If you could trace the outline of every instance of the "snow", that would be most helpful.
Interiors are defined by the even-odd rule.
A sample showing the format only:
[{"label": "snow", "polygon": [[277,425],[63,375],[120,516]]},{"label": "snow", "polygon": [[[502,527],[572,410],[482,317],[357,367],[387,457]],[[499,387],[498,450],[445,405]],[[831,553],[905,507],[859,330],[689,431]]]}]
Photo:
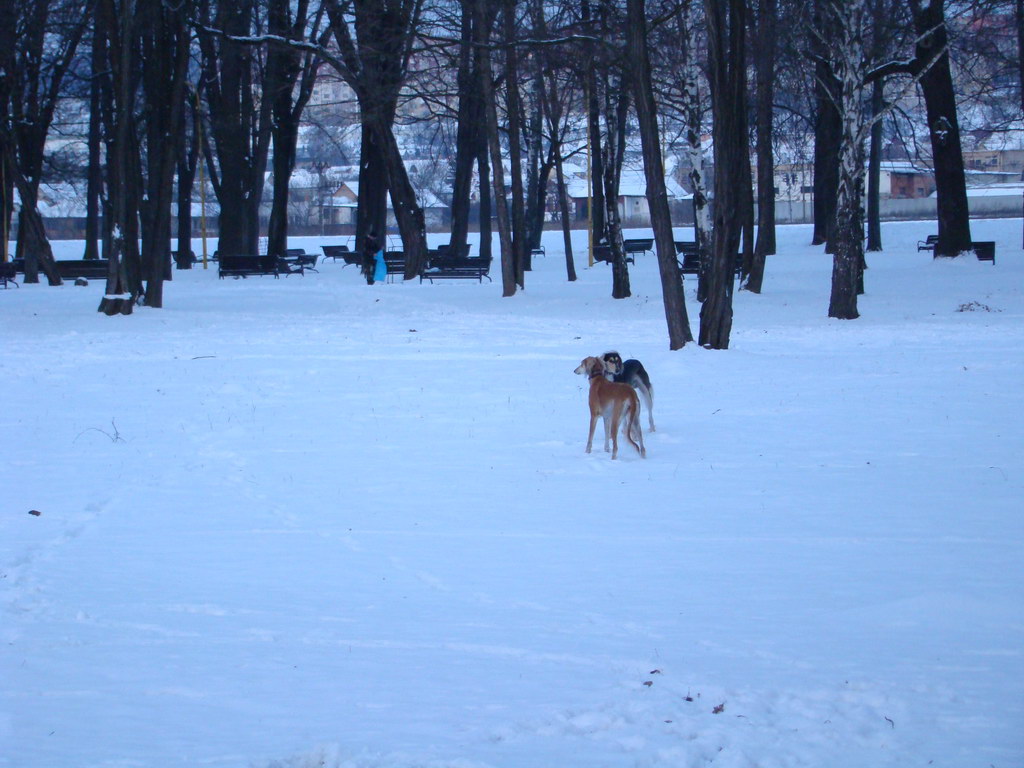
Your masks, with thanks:
[{"label": "snow", "polygon": [[[214,271],[175,272],[163,308],[110,318],[95,311],[103,285],[0,290],[3,484],[0,512],[0,767],[383,768],[927,766],[1024,766],[1024,446],[1020,419],[1024,373],[1024,255],[1021,219],[971,222],[975,239],[997,241],[997,263],[935,261],[915,248],[935,222],[884,223],[885,253],[871,254],[858,321],[828,320],[830,263],[804,226],[782,227],[760,296],[737,292],[731,350],[668,349],[655,259],[646,256],[630,268],[634,297],[614,302],[607,265],[584,268],[585,232],[577,233],[579,282],[566,283],[560,233],[548,233],[524,293],[502,300],[499,283],[363,284],[356,271],[331,262],[303,277],[218,280]],[[646,435],[646,461],[625,445],[616,462],[599,450],[585,456],[587,382],[571,373],[583,357],[612,349],[643,361],[654,383],[657,432]],[[695,333],[699,308],[688,283],[688,308]],[[61,242],[58,256],[77,257],[80,246]],[[314,250],[320,239],[293,239],[290,245]]]}]

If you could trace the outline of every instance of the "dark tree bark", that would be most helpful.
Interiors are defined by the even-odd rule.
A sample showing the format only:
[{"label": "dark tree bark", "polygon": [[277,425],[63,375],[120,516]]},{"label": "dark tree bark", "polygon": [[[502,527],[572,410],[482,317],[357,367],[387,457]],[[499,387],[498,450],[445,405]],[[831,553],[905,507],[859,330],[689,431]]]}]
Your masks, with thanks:
[{"label": "dark tree bark", "polygon": [[872,83],[871,114],[874,119],[871,127],[868,164],[867,223],[867,238],[866,251],[883,251],[881,233],[880,206],[880,182],[881,156],[883,136],[883,127],[881,118],[884,108],[884,83],[879,79]]},{"label": "dark tree bark", "polygon": [[[526,218],[527,242],[523,252],[525,271],[532,271],[532,249],[540,246],[545,225],[548,178],[555,162],[549,143],[548,152],[544,153],[544,118],[542,94],[544,87],[540,52],[529,57],[530,85],[526,106],[529,116],[525,123],[527,151]],[[538,35],[539,29],[535,24],[531,34]],[[531,3],[531,12],[536,4]]]},{"label": "dark tree bark", "polygon": [[[357,226],[357,247],[361,247],[362,238],[371,231],[382,233],[386,231],[386,195],[390,193],[393,210],[403,244],[406,262],[405,278],[410,279],[418,275],[427,258],[425,221],[398,147],[393,130],[400,90],[406,78],[419,21],[420,0],[356,0],[350,9],[339,0],[328,0],[327,7],[332,33],[341,57],[329,61],[354,91],[359,103],[362,128]],[[355,37],[350,32],[350,17],[355,31]]]},{"label": "dark tree bark", "polygon": [[933,62],[920,77],[920,86],[925,100],[935,175],[938,219],[938,241],[933,252],[934,257],[954,257],[973,250],[970,230],[969,213],[956,99],[950,68],[947,33],[944,15],[944,0],[910,0],[917,35],[916,58],[919,67],[927,66],[926,62]]},{"label": "dark tree bark", "polygon": [[105,65],[106,55],[105,38],[99,25],[94,23],[90,58],[91,72],[89,91],[90,106],[87,143],[88,154],[84,259],[100,259],[101,220],[103,193],[103,169],[101,163],[101,156],[103,139],[102,130],[102,115],[104,100],[103,91],[109,91],[109,74]]},{"label": "dark tree bark", "polygon": [[166,5],[159,0],[139,0],[138,8],[142,47],[142,75],[143,95],[146,105],[146,202],[142,209],[142,276],[145,282],[144,305],[151,307],[161,307],[163,303],[163,281],[171,275],[170,249],[172,203],[174,199],[173,182],[182,136],[180,130],[187,92],[187,79],[191,42],[189,24],[190,2],[185,1],[172,6]]},{"label": "dark tree bark", "polygon": [[101,0],[98,18],[106,32],[109,69],[111,73],[113,131],[107,150],[108,183],[111,194],[112,234],[105,294],[97,310],[108,315],[131,314],[137,297],[142,293],[138,247],[138,156],[133,134],[137,78],[136,21],[133,4],[124,0]]},{"label": "dark tree bark", "polygon": [[458,103],[455,152],[451,208],[451,229],[450,246],[457,252],[465,248],[468,240],[473,172],[474,164],[478,155],[481,135],[480,127],[483,121],[482,107],[479,99],[480,81],[473,49],[473,0],[460,0],[461,24],[457,74]]},{"label": "dark tree bark", "polygon": [[757,210],[757,238],[750,263],[745,263],[742,287],[754,293],[761,293],[766,257],[776,252],[775,220],[775,193],[773,135],[777,2],[773,0],[760,0],[757,7],[756,34],[753,49],[755,57],[756,85],[756,106]]},{"label": "dark tree bark", "polygon": [[605,41],[602,55],[595,60],[598,73],[598,89],[602,97],[600,101],[604,132],[603,139],[600,143],[601,175],[598,179],[601,185],[604,205],[604,228],[599,240],[610,249],[612,281],[612,297],[616,299],[628,298],[632,294],[623,241],[621,222],[618,206],[621,171],[625,150],[625,136],[630,100],[630,90],[621,51],[613,49],[611,43],[615,36],[613,30],[624,29],[623,20],[615,15],[613,0],[600,0],[597,27],[601,39]]},{"label": "dark tree bark", "polygon": [[[7,183],[17,188],[21,201],[17,248],[17,255],[25,259],[25,283],[39,282],[38,274],[41,269],[52,286],[61,284],[43,222],[37,208],[38,190],[41,181],[46,143],[65,79],[70,71],[80,41],[92,18],[92,0],[81,5],[68,2],[37,0],[3,0],[0,4],[2,23],[0,59],[0,103],[4,108],[0,132],[0,150],[6,159]],[[4,209],[12,207],[5,199]]]},{"label": "dark tree bark", "polygon": [[[319,57],[311,51],[284,43],[271,43],[267,56],[268,90],[264,96],[273,100],[273,119],[271,132],[273,147],[273,197],[267,232],[269,253],[284,257],[287,248],[290,181],[295,165],[300,122],[303,111],[311,96],[320,61]],[[286,0],[271,0],[268,4],[268,30],[270,35],[291,41],[325,43],[320,39],[322,10],[311,19],[309,0],[300,0],[294,5]]]},{"label": "dark tree bark", "polygon": [[218,250],[223,254],[255,254],[258,249],[259,227],[259,208],[263,192],[271,135],[272,100],[258,98],[265,86],[259,79],[264,68],[258,58],[262,50],[245,40],[255,29],[256,3],[252,0],[217,0],[214,8],[209,7],[212,0],[199,0],[199,17],[202,22],[198,36],[202,58],[202,82],[209,114],[209,130],[204,132],[204,152],[212,186],[220,207],[219,219]]},{"label": "dark tree bark", "polygon": [[187,101],[181,117],[180,130],[184,139],[179,143],[177,169],[177,208],[178,212],[177,227],[177,261],[176,265],[178,269],[191,269],[193,265],[191,249],[192,233],[192,193],[199,160],[198,123],[199,118],[195,103],[196,96],[194,92]]},{"label": "dark tree bark", "polygon": [[493,237],[492,222],[492,213],[493,209],[490,178],[490,148],[486,124],[487,120],[486,111],[481,103],[481,123],[485,128],[479,132],[477,147],[477,161],[480,198],[478,212],[478,219],[480,238],[480,257],[491,260],[493,251],[492,244]]},{"label": "dark tree bark", "polygon": [[701,308],[699,341],[702,346],[717,349],[727,349],[731,332],[734,259],[738,249],[743,219],[743,173],[750,174],[745,126],[746,97],[745,54],[746,8],[744,0],[705,0],[708,34],[709,74],[714,122],[714,153],[715,163],[712,256],[708,271],[708,291]]},{"label": "dark tree bark", "polygon": [[501,268],[503,297],[510,297],[516,294],[515,256],[509,202],[506,191],[499,132],[496,99],[489,47],[490,38],[489,9],[490,3],[485,0],[475,0],[474,11],[475,42],[480,64],[481,82],[485,116],[485,130],[489,152],[491,179],[496,210],[500,248]]},{"label": "dark tree bark", "polygon": [[[591,169],[592,188],[590,209],[588,215],[592,232],[597,239],[603,238],[606,229],[604,191],[600,180],[604,178],[600,121],[601,114],[597,78],[597,57],[594,43],[588,39],[585,45],[584,55],[586,62],[584,68],[585,93]],[[584,29],[589,31],[593,39],[600,36],[594,31],[594,25],[590,0],[581,0],[581,17]]]},{"label": "dark tree bark", "polygon": [[556,176],[556,187],[566,263],[567,281],[572,282],[577,279],[571,239],[571,214],[564,171],[563,146],[563,135],[565,128],[562,96],[559,90],[556,75],[553,68],[549,68],[542,75],[540,95],[541,102],[551,143],[550,150]]},{"label": "dark tree bark", "polygon": [[504,76],[510,170],[510,185],[512,224],[512,237],[514,272],[516,285],[521,289],[525,287],[525,269],[530,247],[527,228],[522,151],[521,119],[522,111],[519,78],[519,59],[516,42],[517,27],[515,18],[516,0],[504,0],[502,14],[505,51],[505,72]]},{"label": "dark tree bark", "polygon": [[670,349],[680,349],[693,338],[689,323],[680,271],[677,266],[671,217],[665,181],[665,175],[653,88],[647,38],[647,26],[644,0],[628,0],[628,52],[632,67],[632,80],[641,138],[648,199],[657,251]]},{"label": "dark tree bark", "polygon": [[1021,110],[1024,111],[1024,0],[1015,0],[1015,14],[1017,33],[1018,79],[1018,84]]}]

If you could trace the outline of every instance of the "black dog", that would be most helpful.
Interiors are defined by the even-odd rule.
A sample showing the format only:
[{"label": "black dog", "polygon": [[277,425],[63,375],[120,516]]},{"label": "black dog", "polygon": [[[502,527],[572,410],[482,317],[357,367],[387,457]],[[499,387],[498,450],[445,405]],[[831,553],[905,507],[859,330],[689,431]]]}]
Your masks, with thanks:
[{"label": "black dog", "polygon": [[649,431],[655,431],[655,425],[653,419],[653,388],[649,376],[641,363],[635,359],[623,360],[617,351],[605,352],[601,357],[605,367],[605,377],[612,381],[628,383],[635,389],[648,412],[649,422]]}]

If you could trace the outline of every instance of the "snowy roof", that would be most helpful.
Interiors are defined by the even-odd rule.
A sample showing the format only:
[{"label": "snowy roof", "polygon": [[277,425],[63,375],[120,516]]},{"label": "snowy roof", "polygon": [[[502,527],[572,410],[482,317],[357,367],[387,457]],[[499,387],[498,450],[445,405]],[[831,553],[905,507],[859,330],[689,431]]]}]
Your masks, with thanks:
[{"label": "snowy roof", "polygon": [[[646,178],[643,172],[623,169],[619,189],[620,196],[629,197],[646,197]],[[568,181],[567,186],[569,196],[573,198],[582,198],[587,197],[587,181],[585,177],[575,176]],[[692,195],[670,176],[666,176],[665,182],[669,198],[678,200],[691,199]]]},{"label": "snowy roof", "polygon": [[[997,183],[988,185],[972,187],[967,187],[967,196],[972,197],[1003,196],[1019,196],[1024,195],[1024,182],[1010,182],[1008,183]],[[932,197],[937,196],[933,193]]]}]

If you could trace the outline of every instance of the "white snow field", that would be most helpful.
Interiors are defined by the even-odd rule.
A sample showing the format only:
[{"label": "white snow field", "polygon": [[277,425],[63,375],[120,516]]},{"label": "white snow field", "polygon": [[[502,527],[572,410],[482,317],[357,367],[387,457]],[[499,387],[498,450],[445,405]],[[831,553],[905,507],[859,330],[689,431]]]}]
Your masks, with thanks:
[{"label": "white snow field", "polygon": [[[579,282],[567,283],[559,233],[548,233],[524,293],[503,300],[498,281],[364,285],[355,269],[328,262],[304,277],[217,280],[216,269],[174,273],[163,308],[110,318],[95,312],[104,285],[0,289],[0,450],[0,765],[4,768],[549,768],[1024,767],[1024,277],[1022,221],[973,221],[974,239],[997,241],[997,263],[937,262],[914,247],[935,222],[886,224],[884,253],[871,255],[858,321],[827,319],[831,263],[805,226],[779,228],[779,254],[769,259],[763,295],[737,292],[730,351],[669,350],[655,257],[646,255],[631,268],[633,298],[612,301],[608,265],[584,266],[585,233],[577,233]],[[647,460],[624,444],[617,462],[600,450],[585,456],[587,382],[572,372],[583,357],[612,349],[643,361],[654,383],[657,432],[646,434]],[[688,311],[696,334],[699,309],[688,279]],[[80,244],[61,243],[57,255],[78,258]],[[321,240],[293,239],[312,252]]]}]

